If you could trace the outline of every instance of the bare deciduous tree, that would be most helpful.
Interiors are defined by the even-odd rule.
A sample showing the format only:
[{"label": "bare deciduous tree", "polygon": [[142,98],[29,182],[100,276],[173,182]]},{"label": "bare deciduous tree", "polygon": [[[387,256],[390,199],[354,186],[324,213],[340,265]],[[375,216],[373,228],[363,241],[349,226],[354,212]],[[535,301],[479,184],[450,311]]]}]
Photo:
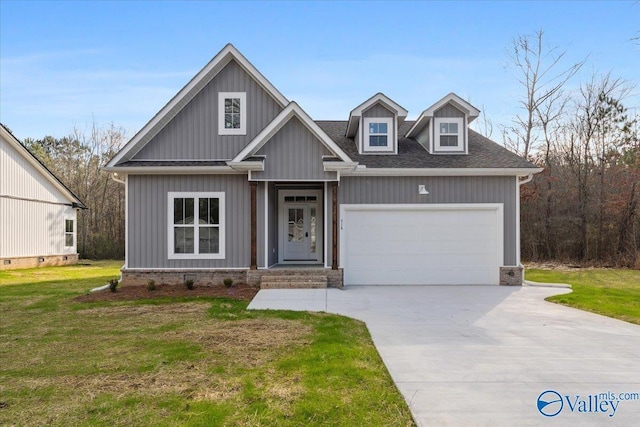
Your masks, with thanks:
[{"label": "bare deciduous tree", "polygon": [[505,145],[523,157],[528,158],[538,142],[538,135],[536,131],[540,126],[538,110],[544,107],[548,109],[553,107],[554,103],[562,99],[559,95],[564,85],[578,72],[585,62],[584,60],[560,70],[566,51],[559,51],[557,47],[546,47],[544,40],[544,31],[540,30],[532,35],[522,35],[512,41],[509,53],[510,60],[518,73],[517,80],[526,92],[519,102],[523,112],[515,118],[512,126],[503,127],[502,132]]}]

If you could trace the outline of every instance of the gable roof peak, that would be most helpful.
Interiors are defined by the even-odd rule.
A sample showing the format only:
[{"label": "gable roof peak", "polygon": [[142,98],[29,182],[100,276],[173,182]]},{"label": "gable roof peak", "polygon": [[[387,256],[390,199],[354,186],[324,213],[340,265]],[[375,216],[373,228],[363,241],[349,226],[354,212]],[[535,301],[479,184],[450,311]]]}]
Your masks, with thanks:
[{"label": "gable roof peak", "polygon": [[453,92],[451,92],[422,112],[414,124],[405,135],[405,137],[411,138],[416,136],[430,121],[436,112],[446,104],[450,104],[464,113],[467,117],[467,125],[479,116],[480,110],[475,107],[465,100]]},{"label": "gable roof peak", "polygon": [[128,160],[141,150],[155,136],[231,61],[234,60],[283,108],[289,103],[288,99],[268,80],[259,71],[232,43],[227,43],[168,103],[107,163],[106,168],[116,166],[119,162]]},{"label": "gable roof peak", "polygon": [[352,137],[355,135],[362,114],[371,107],[376,104],[381,104],[394,113],[398,118],[398,124],[402,123],[409,113],[405,108],[401,106],[381,92],[378,92],[356,107],[350,112],[347,130],[347,136]]},{"label": "gable roof peak", "polygon": [[243,148],[229,164],[236,164],[252,156],[263,146],[294,117],[296,118],[338,158],[344,162],[352,162],[349,157],[311,118],[295,101],[291,101],[248,145]]}]

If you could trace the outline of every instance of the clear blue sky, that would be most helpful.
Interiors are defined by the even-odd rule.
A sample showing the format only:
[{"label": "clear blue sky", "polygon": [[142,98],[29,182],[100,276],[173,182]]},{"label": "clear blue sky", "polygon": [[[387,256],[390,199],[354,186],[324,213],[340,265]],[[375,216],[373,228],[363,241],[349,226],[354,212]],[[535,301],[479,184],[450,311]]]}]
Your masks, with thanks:
[{"label": "clear blue sky", "polygon": [[[495,125],[507,123],[517,112],[518,87],[512,70],[507,68],[507,48],[514,37],[544,28],[548,44],[567,50],[566,65],[590,55],[581,77],[604,71],[636,83],[640,81],[640,43],[630,39],[640,36],[640,1],[506,2],[114,2],[23,2],[0,0],[0,119],[18,138],[68,135],[75,126],[83,128],[93,122],[123,126],[130,138],[229,41],[235,45],[288,99],[297,101],[314,119],[347,119],[350,110],[380,90],[409,110],[410,119],[452,90],[486,112]],[[639,86],[628,103],[631,108],[640,106]]]}]

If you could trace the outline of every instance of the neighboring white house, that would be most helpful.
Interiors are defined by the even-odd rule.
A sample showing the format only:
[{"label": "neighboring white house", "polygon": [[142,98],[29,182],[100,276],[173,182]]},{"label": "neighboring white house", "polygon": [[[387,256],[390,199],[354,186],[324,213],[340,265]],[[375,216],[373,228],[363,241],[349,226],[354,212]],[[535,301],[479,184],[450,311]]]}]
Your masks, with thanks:
[{"label": "neighboring white house", "polygon": [[86,208],[82,202],[4,127],[0,124],[0,269],[28,268],[42,266],[72,264],[78,261],[77,244],[77,210]]}]

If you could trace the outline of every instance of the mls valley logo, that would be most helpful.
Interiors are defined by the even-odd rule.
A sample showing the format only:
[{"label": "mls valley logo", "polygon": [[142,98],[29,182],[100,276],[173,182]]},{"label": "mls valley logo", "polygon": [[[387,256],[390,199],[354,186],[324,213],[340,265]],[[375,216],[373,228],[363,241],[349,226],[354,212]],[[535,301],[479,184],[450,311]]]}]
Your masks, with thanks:
[{"label": "mls valley logo", "polygon": [[546,390],[539,395],[537,401],[537,408],[540,413],[547,417],[555,417],[564,411],[574,413],[597,413],[614,417],[621,402],[625,401],[640,400],[640,395],[637,393],[614,393],[610,391],[604,393],[585,395],[562,395],[556,391],[552,390]]}]

